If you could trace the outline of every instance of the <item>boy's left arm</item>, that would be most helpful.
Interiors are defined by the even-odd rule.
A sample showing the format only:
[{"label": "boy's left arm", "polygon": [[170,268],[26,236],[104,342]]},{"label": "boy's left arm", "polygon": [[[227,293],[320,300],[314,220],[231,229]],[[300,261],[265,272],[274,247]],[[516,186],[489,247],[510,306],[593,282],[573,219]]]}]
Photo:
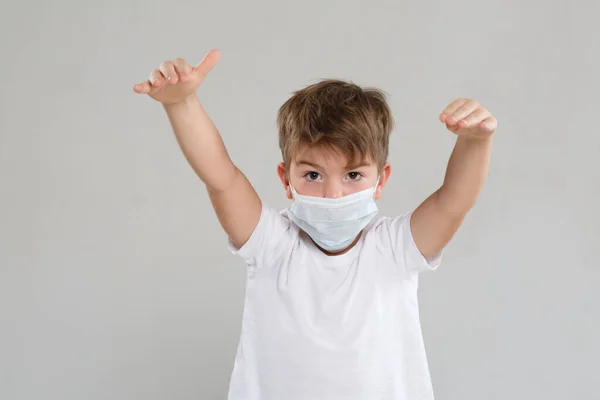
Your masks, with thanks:
[{"label": "boy's left arm", "polygon": [[431,258],[437,255],[448,243],[454,235],[466,215],[474,205],[480,193],[486,178],[488,170],[493,135],[497,127],[497,121],[486,109],[474,100],[466,99],[457,99],[448,106],[440,115],[440,120],[446,124],[446,128],[457,135],[457,141],[449,160],[443,184],[439,189],[430,196],[413,212],[410,223],[410,227],[416,246],[425,258]]}]

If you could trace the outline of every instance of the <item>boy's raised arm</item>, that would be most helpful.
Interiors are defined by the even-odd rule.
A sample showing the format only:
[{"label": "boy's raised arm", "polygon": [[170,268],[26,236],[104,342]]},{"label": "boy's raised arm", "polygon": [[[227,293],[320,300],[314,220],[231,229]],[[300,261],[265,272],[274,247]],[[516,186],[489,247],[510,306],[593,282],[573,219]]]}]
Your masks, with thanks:
[{"label": "boy's raised arm", "polygon": [[148,80],[134,86],[134,91],[141,94],[146,94],[163,104],[179,145],[190,165],[206,186],[217,216],[224,230],[235,245],[241,247],[248,239],[254,230],[260,218],[261,210],[261,202],[253,187],[241,171],[234,165],[229,156],[220,134],[201,104],[196,94],[198,88],[218,61],[220,54],[217,50],[213,50],[194,68],[181,58],[161,63],[160,67],[152,72]]},{"label": "boy's raised arm", "polygon": [[447,129],[456,134],[457,138],[456,144],[449,160],[443,185],[423,202],[413,213],[410,224],[415,243],[420,252],[427,258],[434,257],[446,246],[458,229],[467,213],[471,210],[478,198],[487,176],[491,153],[492,137],[497,128],[497,121],[490,112],[474,100],[461,98],[454,101],[440,114],[440,121],[446,123]]}]

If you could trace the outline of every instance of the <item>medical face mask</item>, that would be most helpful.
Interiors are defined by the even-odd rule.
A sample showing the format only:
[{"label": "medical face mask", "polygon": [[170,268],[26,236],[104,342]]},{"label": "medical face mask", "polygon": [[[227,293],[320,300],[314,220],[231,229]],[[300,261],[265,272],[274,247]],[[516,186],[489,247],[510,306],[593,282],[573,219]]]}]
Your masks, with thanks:
[{"label": "medical face mask", "polygon": [[323,249],[334,252],[342,250],[348,247],[362,230],[377,214],[378,209],[373,196],[377,187],[378,182],[374,187],[349,195],[338,198],[323,198],[298,194],[290,184],[294,199],[288,210],[288,216],[298,227],[304,231]]}]

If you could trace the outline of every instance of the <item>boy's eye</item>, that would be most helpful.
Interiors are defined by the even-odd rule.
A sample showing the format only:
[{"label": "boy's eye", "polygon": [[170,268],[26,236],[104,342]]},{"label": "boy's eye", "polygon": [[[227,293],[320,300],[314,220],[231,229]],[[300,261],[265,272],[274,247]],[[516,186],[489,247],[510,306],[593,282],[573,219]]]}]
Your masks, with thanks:
[{"label": "boy's eye", "polygon": [[349,179],[350,177],[350,180],[358,180],[363,176],[358,172],[352,172],[348,173],[348,175]]},{"label": "boy's eye", "polygon": [[309,180],[317,180],[319,177],[320,176],[319,173],[312,171],[310,172],[309,172],[304,176]]}]

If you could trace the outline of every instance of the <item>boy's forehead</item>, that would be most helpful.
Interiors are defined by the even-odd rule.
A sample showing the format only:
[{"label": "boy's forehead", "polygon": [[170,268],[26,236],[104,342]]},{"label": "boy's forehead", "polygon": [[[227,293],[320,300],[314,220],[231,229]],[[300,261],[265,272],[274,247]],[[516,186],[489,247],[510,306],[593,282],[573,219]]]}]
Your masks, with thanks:
[{"label": "boy's forehead", "polygon": [[363,166],[373,164],[373,161],[368,157],[363,157],[359,155],[351,159],[339,149],[331,147],[319,146],[309,146],[305,145],[299,147],[292,158],[293,163],[298,164],[302,164],[302,163],[315,165],[323,167],[339,167],[343,168]]}]

